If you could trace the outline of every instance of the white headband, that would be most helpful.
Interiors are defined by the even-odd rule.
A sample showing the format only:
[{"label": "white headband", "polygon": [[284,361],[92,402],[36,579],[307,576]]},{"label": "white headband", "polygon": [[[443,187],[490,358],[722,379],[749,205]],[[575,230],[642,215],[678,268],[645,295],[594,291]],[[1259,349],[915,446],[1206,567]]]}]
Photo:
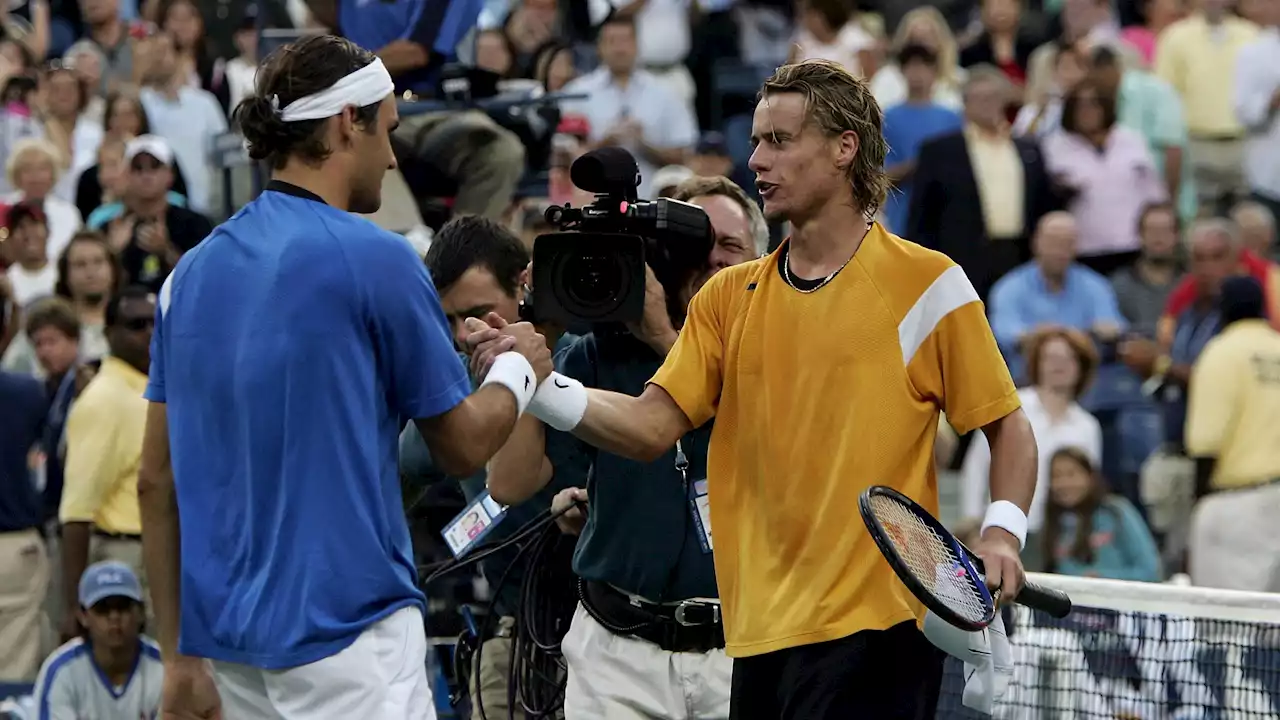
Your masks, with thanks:
[{"label": "white headband", "polygon": [[272,102],[283,121],[290,122],[328,118],[340,114],[346,106],[362,107],[376,103],[394,92],[394,82],[379,58],[373,62],[345,76],[323,91],[297,99],[280,110],[278,96],[272,96]]}]

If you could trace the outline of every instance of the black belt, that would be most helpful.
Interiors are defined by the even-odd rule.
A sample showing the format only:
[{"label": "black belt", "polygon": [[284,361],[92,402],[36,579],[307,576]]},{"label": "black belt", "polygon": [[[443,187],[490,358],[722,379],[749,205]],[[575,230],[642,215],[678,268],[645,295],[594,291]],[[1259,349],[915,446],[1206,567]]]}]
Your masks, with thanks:
[{"label": "black belt", "polygon": [[1191,134],[1190,140],[1211,143],[1225,143],[1241,141],[1245,138],[1241,135],[1215,135],[1211,134],[1201,135]]},{"label": "black belt", "polygon": [[106,539],[117,540],[141,541],[143,537],[139,534],[116,533],[105,531],[95,527],[92,532],[95,535]]},{"label": "black belt", "polygon": [[689,600],[669,605],[662,605],[636,600],[604,583],[579,579],[579,595],[585,609],[596,621],[615,634],[630,635],[653,643],[665,651],[704,653],[713,649],[723,649],[725,645],[720,604]]}]

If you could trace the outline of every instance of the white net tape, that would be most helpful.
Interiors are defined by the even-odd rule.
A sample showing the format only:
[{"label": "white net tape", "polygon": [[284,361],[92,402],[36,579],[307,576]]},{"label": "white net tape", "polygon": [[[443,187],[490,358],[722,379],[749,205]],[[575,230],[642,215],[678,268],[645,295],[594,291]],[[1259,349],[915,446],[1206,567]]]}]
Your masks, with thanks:
[{"label": "white net tape", "polygon": [[[1280,595],[1247,593],[1034,574],[1030,580],[1071,594],[1076,610],[1068,619],[1058,621],[1020,606],[1011,607],[1010,637],[1017,669],[1008,692],[995,709],[998,720],[1273,720],[1280,717]],[[950,664],[937,717],[951,720],[982,717],[960,706],[961,682],[958,665]]]}]

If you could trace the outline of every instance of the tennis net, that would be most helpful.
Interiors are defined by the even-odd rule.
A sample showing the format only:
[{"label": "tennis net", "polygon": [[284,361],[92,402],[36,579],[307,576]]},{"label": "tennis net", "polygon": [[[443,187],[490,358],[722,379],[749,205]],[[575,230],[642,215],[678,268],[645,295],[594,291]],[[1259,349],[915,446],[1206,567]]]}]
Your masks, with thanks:
[{"label": "tennis net", "polygon": [[[1256,720],[1280,718],[1280,594],[1246,593],[1199,588],[1034,574],[1034,582],[1068,592],[1076,605],[1069,618],[1060,621],[1021,606],[1008,607],[1005,618],[1017,667],[1008,690],[995,709],[996,720]],[[949,658],[937,720],[966,720],[987,717],[961,706],[963,683],[961,663]]]}]

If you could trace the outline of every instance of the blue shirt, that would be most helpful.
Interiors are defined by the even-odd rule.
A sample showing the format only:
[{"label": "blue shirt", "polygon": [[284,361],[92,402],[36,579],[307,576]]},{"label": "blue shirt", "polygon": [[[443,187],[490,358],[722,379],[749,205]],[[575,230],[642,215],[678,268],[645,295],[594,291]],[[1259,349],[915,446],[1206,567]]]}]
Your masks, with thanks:
[{"label": "blue shirt", "polygon": [[988,301],[989,318],[994,335],[1008,362],[1015,380],[1024,377],[1024,362],[1020,355],[1018,341],[1026,334],[1043,325],[1058,325],[1088,333],[1096,324],[1106,322],[1122,330],[1128,325],[1120,311],[1114,291],[1107,278],[1084,266],[1074,263],[1067,268],[1061,290],[1054,292],[1049,288],[1038,265],[1033,261],[1017,267],[994,284]]},{"label": "blue shirt", "polygon": [[[1215,305],[1203,310],[1198,310],[1193,306],[1186,310],[1178,317],[1170,350],[1170,361],[1176,365],[1193,365],[1205,347],[1222,329],[1221,317]],[[1183,447],[1187,408],[1187,394],[1184,388],[1168,382],[1157,395],[1161,404],[1165,430],[1164,434],[1165,440],[1179,448]]]},{"label": "blue shirt", "polygon": [[[476,26],[485,0],[340,0],[338,4],[338,20],[342,35],[363,48],[376,53],[392,42],[403,40],[415,42],[435,54],[451,59],[456,58],[456,49],[463,38]],[[395,79],[397,92],[412,90],[426,94],[434,94],[433,73],[424,68],[399,75]]]},{"label": "blue shirt", "polygon": [[42,523],[42,499],[33,482],[28,460],[30,451],[41,440],[49,404],[47,393],[41,382],[29,376],[0,371],[0,443],[0,533],[20,531],[40,527]]},{"label": "blue shirt", "polygon": [[[964,122],[958,113],[934,103],[918,104],[904,103],[888,109],[884,115],[883,132],[888,145],[888,152],[885,162],[886,169],[917,158],[920,145],[929,139],[961,129]],[[889,191],[884,208],[888,227],[892,233],[904,233],[907,221],[912,183],[908,178]]]},{"label": "blue shirt", "polygon": [[[675,466],[676,454],[674,448],[652,463],[637,462],[591,447],[571,435],[547,429],[546,453],[554,468],[556,483],[564,487],[587,486],[590,500],[586,523],[574,554],[574,570],[581,578],[608,583],[622,590],[658,602],[701,597],[718,598],[712,553],[703,552],[698,528],[683,480]],[[647,346],[627,333],[587,334],[556,357],[557,371],[588,386],[638,396],[663,360]],[[682,437],[681,444],[687,458],[689,483],[706,478],[706,459],[713,423],[709,422]]]},{"label": "blue shirt", "polygon": [[1093,549],[1092,562],[1087,563],[1075,558],[1073,554],[1080,517],[1074,512],[1064,512],[1057,537],[1052,544],[1055,565],[1053,572],[1065,575],[1098,577],[1107,579],[1152,582],[1161,581],[1160,556],[1155,541],[1143,518],[1129,501],[1119,496],[1110,496],[1093,512],[1090,544]]},{"label": "blue shirt", "polygon": [[403,607],[423,604],[400,490],[397,443],[402,418],[428,418],[450,411],[470,393],[470,383],[455,354],[451,334],[427,270],[407,241],[357,216],[333,208],[304,190],[277,181],[183,258],[161,289],[152,344],[148,399],[166,404],[181,528],[181,618],[179,647],[183,653],[268,669],[292,667],[320,660],[344,649],[368,626]]}]

